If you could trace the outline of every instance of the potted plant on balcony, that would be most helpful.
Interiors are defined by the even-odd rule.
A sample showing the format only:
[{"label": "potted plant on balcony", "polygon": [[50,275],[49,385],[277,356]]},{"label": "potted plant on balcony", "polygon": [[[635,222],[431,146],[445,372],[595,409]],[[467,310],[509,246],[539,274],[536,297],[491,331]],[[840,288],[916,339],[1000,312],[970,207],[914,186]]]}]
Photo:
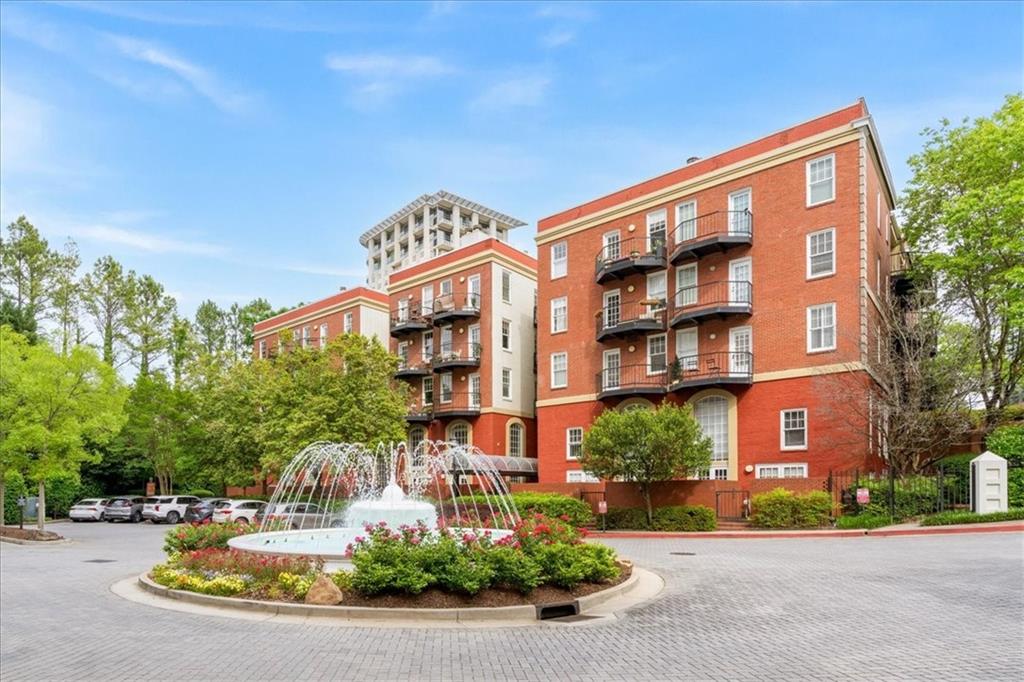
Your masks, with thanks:
[{"label": "potted plant on balcony", "polygon": [[682,369],[681,364],[679,358],[675,358],[672,362],[670,366],[670,376],[671,382],[675,383],[681,379],[682,375]]}]

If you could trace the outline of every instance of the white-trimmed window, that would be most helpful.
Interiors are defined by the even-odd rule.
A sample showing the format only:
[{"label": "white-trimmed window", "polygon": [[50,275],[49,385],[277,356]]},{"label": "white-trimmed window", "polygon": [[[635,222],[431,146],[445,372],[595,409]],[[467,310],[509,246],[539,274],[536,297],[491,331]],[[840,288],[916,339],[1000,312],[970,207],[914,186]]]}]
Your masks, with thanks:
[{"label": "white-trimmed window", "polygon": [[814,352],[834,350],[836,346],[836,334],[835,303],[821,304],[807,307],[807,352]]},{"label": "white-trimmed window", "polygon": [[833,200],[835,196],[835,177],[834,170],[835,154],[829,155],[808,161],[806,165],[807,193],[807,206],[813,206]]},{"label": "white-trimmed window", "polygon": [[511,303],[511,289],[512,291],[511,275],[510,271],[502,269],[501,274],[501,291],[502,301],[505,303]]},{"label": "white-trimmed window", "polygon": [[502,368],[501,383],[502,398],[507,399],[511,399],[511,389],[512,373],[510,368],[504,367]]},{"label": "white-trimmed window", "polygon": [[559,297],[551,300],[551,333],[558,333],[567,331],[568,321],[568,310],[567,297]]},{"label": "white-trimmed window", "polygon": [[439,375],[440,379],[440,394],[439,399],[441,403],[450,403],[452,400],[452,373],[444,373]]},{"label": "white-trimmed window", "polygon": [[566,472],[566,483],[596,483],[600,482],[600,479],[582,470],[570,470]]},{"label": "white-trimmed window", "polygon": [[835,228],[824,229],[807,235],[807,280],[835,274]]},{"label": "white-trimmed window", "polygon": [[326,347],[328,340],[328,327],[327,323],[322,323],[319,327],[319,347],[322,349]]},{"label": "white-trimmed window", "polygon": [[676,229],[675,240],[677,243],[695,239],[697,235],[696,225],[697,213],[697,204],[696,200],[692,200],[681,203],[676,206]]},{"label": "white-trimmed window", "polygon": [[602,390],[617,389],[620,385],[621,363],[621,354],[619,349],[610,349],[604,351],[602,355]]},{"label": "white-trimmed window", "polygon": [[559,352],[551,354],[551,388],[564,388],[567,386],[568,372],[568,357],[566,352]]},{"label": "white-trimmed window", "polygon": [[421,314],[426,315],[432,314],[434,302],[434,288],[432,283],[421,287]]},{"label": "white-trimmed window", "polygon": [[408,445],[410,450],[414,450],[426,439],[426,429],[420,425],[409,429],[408,440]]},{"label": "white-trimmed window", "polygon": [[422,378],[422,401],[423,405],[431,405],[433,402],[434,384],[434,380],[432,376]]},{"label": "white-trimmed window", "polygon": [[302,328],[302,340],[301,344],[303,348],[307,348],[310,344],[311,332],[311,327],[307,326]]},{"label": "white-trimmed window", "polygon": [[343,333],[352,333],[354,330],[354,315],[352,312],[344,313],[343,320]]},{"label": "white-trimmed window", "polygon": [[570,427],[566,429],[566,460],[578,460],[582,453],[582,449],[583,435],[584,431],[582,427]]},{"label": "white-trimmed window", "polygon": [[728,465],[730,444],[729,439],[728,419],[729,409],[727,398],[720,396],[708,396],[697,401],[694,405],[694,416],[700,427],[703,434],[711,440],[712,444],[711,467],[699,473],[699,478],[706,479],[725,480],[728,475]]},{"label": "white-trimmed window", "polygon": [[736,191],[728,195],[729,219],[729,233],[743,235],[751,233],[751,221],[752,193],[751,189],[748,188]]},{"label": "white-trimmed window", "polygon": [[621,240],[619,231],[615,230],[604,234],[602,237],[603,245],[603,252],[602,257],[605,262],[618,260],[621,256]]},{"label": "white-trimmed window", "polygon": [[882,291],[881,282],[882,277],[881,264],[881,260],[880,256],[876,254],[876,280],[875,284],[876,294],[881,295]]},{"label": "white-trimmed window", "polygon": [[469,424],[465,422],[453,422],[448,428],[447,436],[448,440],[462,446],[468,446],[470,443],[471,430]]},{"label": "white-trimmed window", "polygon": [[563,277],[567,275],[567,263],[568,255],[567,242],[563,241],[552,244],[551,251],[551,279]]},{"label": "white-trimmed window", "polygon": [[511,320],[503,319],[501,323],[501,346],[503,350],[510,351],[511,349]]},{"label": "white-trimmed window", "polygon": [[258,353],[258,357],[262,359],[267,357],[267,345],[266,340],[260,340],[258,346],[259,350]]},{"label": "white-trimmed window", "polygon": [[807,411],[804,407],[798,409],[788,409],[780,411],[780,449],[785,450],[807,450]]},{"label": "white-trimmed window", "polygon": [[648,242],[648,247],[649,251],[653,252],[665,245],[667,233],[667,209],[660,209],[647,214],[646,219]]},{"label": "white-trimmed window", "polygon": [[524,427],[519,423],[513,423],[509,425],[508,440],[508,456],[517,457],[523,456]]},{"label": "white-trimmed window", "polygon": [[761,479],[798,478],[807,478],[807,464],[803,463],[781,463],[779,464],[760,464],[756,465],[756,478]]},{"label": "white-trimmed window", "polygon": [[657,300],[661,302],[659,305],[647,307],[647,315],[653,317],[656,312],[664,310],[667,304],[667,272],[662,271],[652,273],[647,276],[647,298],[651,300]]},{"label": "white-trimmed window", "polygon": [[676,331],[676,357],[679,362],[681,372],[693,372],[699,370],[698,343],[698,332],[696,328],[689,328]]},{"label": "white-trimmed window", "polygon": [[689,306],[697,304],[698,298],[698,291],[697,287],[698,279],[698,270],[696,263],[688,265],[676,267],[676,282],[675,305],[679,307]]},{"label": "white-trimmed window", "polygon": [[422,358],[424,361],[428,361],[432,360],[434,353],[434,338],[433,331],[423,332],[422,339]]},{"label": "white-trimmed window", "polygon": [[881,210],[882,201],[881,203],[881,191],[876,191],[876,226],[879,233],[881,233],[882,229]]},{"label": "white-trimmed window", "polygon": [[647,336],[647,375],[663,373],[667,370],[667,334]]}]

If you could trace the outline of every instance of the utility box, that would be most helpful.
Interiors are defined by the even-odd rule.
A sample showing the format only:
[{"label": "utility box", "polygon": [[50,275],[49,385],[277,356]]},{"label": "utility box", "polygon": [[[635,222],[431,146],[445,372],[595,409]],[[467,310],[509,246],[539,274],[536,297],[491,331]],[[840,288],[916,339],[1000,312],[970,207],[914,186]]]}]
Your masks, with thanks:
[{"label": "utility box", "polygon": [[970,461],[971,484],[971,508],[973,512],[980,514],[999,512],[1008,511],[1007,471],[1007,461],[989,450]]}]

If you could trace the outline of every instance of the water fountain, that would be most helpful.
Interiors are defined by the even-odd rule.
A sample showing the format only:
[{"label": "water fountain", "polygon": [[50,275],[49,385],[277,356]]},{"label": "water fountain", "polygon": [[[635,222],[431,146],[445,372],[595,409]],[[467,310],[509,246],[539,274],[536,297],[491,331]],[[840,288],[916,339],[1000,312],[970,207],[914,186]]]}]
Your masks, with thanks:
[{"label": "water fountain", "polygon": [[457,530],[457,538],[467,531],[489,531],[494,539],[508,535],[520,518],[495,462],[503,458],[486,455],[474,447],[445,442],[424,441],[412,449],[403,443],[371,449],[358,444],[317,442],[302,450],[283,471],[262,517],[260,531],[230,539],[229,546],[240,550],[268,554],[297,554],[319,557],[331,563],[345,562],[347,547],[366,532],[364,526],[383,522],[393,529],[423,523],[433,531],[443,527]]}]

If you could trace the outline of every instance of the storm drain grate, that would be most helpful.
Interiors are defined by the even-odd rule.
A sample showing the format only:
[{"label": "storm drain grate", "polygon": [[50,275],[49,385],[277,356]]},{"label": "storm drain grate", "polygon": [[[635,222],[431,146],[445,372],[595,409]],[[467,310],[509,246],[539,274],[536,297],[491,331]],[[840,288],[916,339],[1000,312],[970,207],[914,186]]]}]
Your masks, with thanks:
[{"label": "storm drain grate", "polygon": [[579,614],[578,615],[574,615],[550,619],[549,622],[560,623],[572,623],[604,618],[601,616],[585,615]]},{"label": "storm drain grate", "polygon": [[679,556],[696,556],[696,553],[692,552],[671,552],[668,554],[672,555]]},{"label": "storm drain grate", "polygon": [[84,560],[84,563],[111,563],[116,562],[116,560],[106,559],[91,559],[89,560]]}]

